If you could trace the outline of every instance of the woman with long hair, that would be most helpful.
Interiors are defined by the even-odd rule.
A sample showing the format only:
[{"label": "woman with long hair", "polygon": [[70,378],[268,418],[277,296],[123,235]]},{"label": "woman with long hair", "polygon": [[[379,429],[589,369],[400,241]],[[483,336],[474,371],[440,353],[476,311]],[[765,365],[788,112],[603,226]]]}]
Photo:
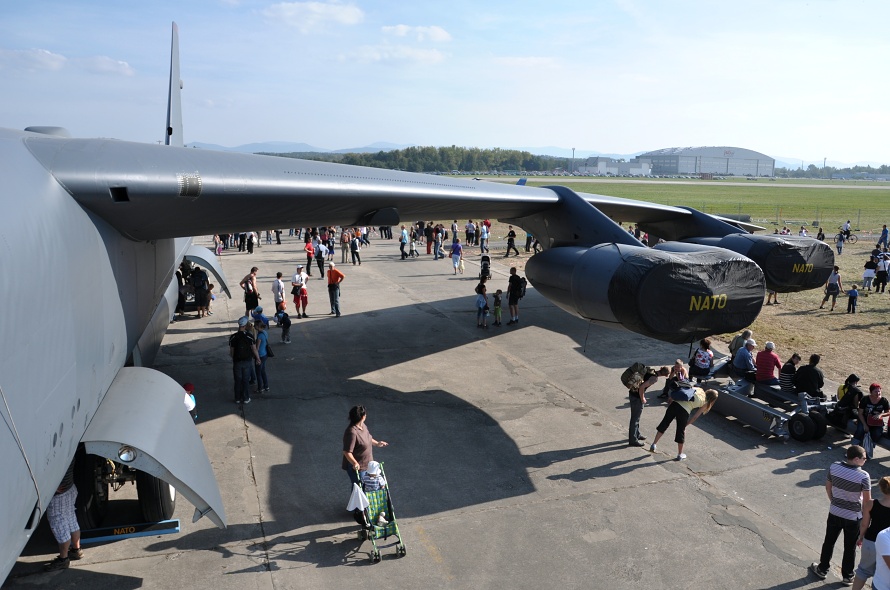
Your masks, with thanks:
[{"label": "woman with long hair", "polygon": [[[677,422],[675,440],[678,446],[677,461],[685,460],[686,456],[683,452],[685,441],[685,430],[687,426],[691,425],[700,417],[709,412],[717,400],[719,394],[715,389],[704,390],[700,388],[695,388],[695,393],[691,401],[680,401],[672,399],[669,403],[663,418],[657,427],[657,433],[649,450],[654,453],[659,440],[673,421]],[[695,408],[697,410],[694,415],[690,416]]]}]

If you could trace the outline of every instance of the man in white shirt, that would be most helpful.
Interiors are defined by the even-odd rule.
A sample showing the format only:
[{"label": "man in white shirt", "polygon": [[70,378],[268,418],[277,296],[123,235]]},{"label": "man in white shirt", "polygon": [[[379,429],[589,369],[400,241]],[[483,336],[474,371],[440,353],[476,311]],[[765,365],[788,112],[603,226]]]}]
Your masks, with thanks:
[{"label": "man in white shirt", "polygon": [[272,286],[272,291],[276,307],[276,313],[283,310],[286,306],[284,296],[284,284],[282,278],[282,273],[278,272]]},{"label": "man in white shirt", "polygon": [[319,241],[315,251],[315,259],[319,269],[320,273],[319,279],[324,280],[325,266],[325,260],[328,256],[328,248],[323,242]]}]

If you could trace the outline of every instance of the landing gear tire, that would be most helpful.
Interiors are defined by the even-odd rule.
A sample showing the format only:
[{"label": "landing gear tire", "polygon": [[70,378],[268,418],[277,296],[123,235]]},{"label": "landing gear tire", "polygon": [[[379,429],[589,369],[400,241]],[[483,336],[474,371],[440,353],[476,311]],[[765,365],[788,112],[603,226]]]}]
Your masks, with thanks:
[{"label": "landing gear tire", "polygon": [[809,416],[815,426],[813,436],[813,440],[819,440],[826,434],[829,423],[826,417],[821,412],[814,410],[809,411]]},{"label": "landing gear tire", "polygon": [[107,460],[101,457],[86,453],[82,444],[78,449],[75,456],[74,482],[78,491],[75,503],[78,522],[82,530],[94,529],[100,526],[107,512],[108,507],[109,489],[108,484],[103,481],[103,474]]},{"label": "landing gear tire", "polygon": [[149,474],[139,471],[136,475],[136,484],[139,504],[144,518],[149,522],[156,522],[170,519],[173,515],[175,509],[176,495],[175,487]]},{"label": "landing gear tire", "polygon": [[812,439],[816,429],[816,425],[810,416],[800,413],[791,417],[788,423],[788,427],[792,438],[799,441],[804,442]]}]

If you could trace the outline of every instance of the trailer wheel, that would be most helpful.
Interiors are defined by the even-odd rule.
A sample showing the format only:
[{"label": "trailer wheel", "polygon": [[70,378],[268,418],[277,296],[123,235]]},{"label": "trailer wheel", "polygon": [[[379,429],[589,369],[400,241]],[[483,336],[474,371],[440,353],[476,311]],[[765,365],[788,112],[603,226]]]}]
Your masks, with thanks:
[{"label": "trailer wheel", "polygon": [[139,471],[136,474],[136,482],[138,499],[144,518],[149,522],[156,522],[170,519],[173,515],[175,509],[176,495],[175,487],[147,473]]},{"label": "trailer wheel", "polygon": [[792,438],[799,441],[804,442],[809,440],[813,437],[816,427],[814,421],[807,415],[799,413],[791,417],[787,424]]},{"label": "trailer wheel", "polygon": [[828,425],[829,424],[827,418],[820,412],[816,410],[810,410],[809,415],[815,426],[813,435],[813,439],[818,440],[822,438],[826,434]]},{"label": "trailer wheel", "polygon": [[104,480],[105,459],[96,455],[86,453],[84,447],[80,445],[75,456],[74,482],[77,488],[78,492],[75,504],[76,508],[76,515],[81,528],[85,530],[99,527],[107,512],[109,495],[108,485]]}]

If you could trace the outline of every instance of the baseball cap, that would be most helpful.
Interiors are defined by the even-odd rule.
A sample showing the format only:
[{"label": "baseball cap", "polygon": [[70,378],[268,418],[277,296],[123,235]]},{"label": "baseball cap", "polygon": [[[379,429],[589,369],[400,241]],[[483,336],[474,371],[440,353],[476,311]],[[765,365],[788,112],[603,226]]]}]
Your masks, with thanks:
[{"label": "baseball cap", "polygon": [[757,346],[757,344],[755,340],[753,339],[749,339],[746,341],[746,345],[750,345],[756,348]]},{"label": "baseball cap", "polygon": [[768,350],[773,350],[775,349],[775,345],[772,341],[768,341],[767,343],[766,341],[765,348]]},{"label": "baseball cap", "polygon": [[239,318],[238,323],[239,327],[243,327],[247,325],[249,321],[249,320],[246,316],[242,316],[244,317]]}]

